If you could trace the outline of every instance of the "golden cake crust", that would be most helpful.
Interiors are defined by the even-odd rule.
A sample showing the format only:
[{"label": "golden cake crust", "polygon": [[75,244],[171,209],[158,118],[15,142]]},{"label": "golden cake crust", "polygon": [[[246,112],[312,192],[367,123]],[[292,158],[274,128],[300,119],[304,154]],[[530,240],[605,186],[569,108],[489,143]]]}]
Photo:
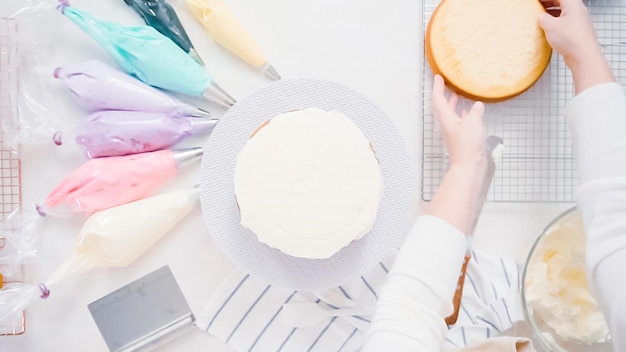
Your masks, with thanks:
[{"label": "golden cake crust", "polygon": [[538,15],[546,11],[537,0],[500,0],[497,5],[489,0],[442,0],[431,16],[425,34],[425,53],[433,73],[442,75],[448,86],[469,99],[487,102],[498,102],[513,98],[530,88],[541,76],[549,64],[552,52],[543,32],[537,22]]}]

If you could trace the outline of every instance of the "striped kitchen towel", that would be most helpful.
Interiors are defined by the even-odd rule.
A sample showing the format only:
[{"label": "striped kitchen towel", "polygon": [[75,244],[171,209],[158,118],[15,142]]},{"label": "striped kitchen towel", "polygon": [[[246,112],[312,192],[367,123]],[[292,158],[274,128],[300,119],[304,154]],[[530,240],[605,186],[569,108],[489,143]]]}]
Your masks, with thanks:
[{"label": "striped kitchen towel", "polygon": [[442,346],[442,351],[448,351],[473,345],[481,342],[491,337],[496,336],[512,327],[514,323],[524,320],[521,297],[520,266],[517,262],[496,257],[477,251],[472,251],[471,259],[468,265],[458,319],[455,325],[449,326],[449,330]]},{"label": "striped kitchen towel", "polygon": [[[371,317],[339,317],[329,318],[314,326],[303,328],[294,328],[285,323],[280,315],[283,303],[306,302],[315,302],[328,308],[345,308],[371,305],[376,303],[380,289],[393,262],[394,256],[382,262],[365,275],[338,287],[319,291],[296,291],[267,284],[237,269],[224,281],[196,322],[199,328],[220,339],[239,352],[259,351],[264,352],[340,351],[345,352],[358,351],[362,346]],[[473,252],[468,268],[461,309],[457,323],[450,328],[442,349],[451,350],[474,344],[496,335],[512,326],[515,322],[523,319],[519,294],[518,265],[514,262],[479,253]]]}]

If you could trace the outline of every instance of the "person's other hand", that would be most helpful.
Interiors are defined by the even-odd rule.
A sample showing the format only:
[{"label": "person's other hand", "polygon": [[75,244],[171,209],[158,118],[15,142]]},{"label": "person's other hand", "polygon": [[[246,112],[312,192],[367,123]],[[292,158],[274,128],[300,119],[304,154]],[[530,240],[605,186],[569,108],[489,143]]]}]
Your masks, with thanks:
[{"label": "person's other hand", "polygon": [[[592,22],[586,7],[581,0],[540,0],[549,13],[542,14],[538,19],[539,24],[545,32],[546,38],[553,49],[562,55],[567,65],[571,68],[590,55],[594,55],[601,54]],[[556,8],[560,9],[558,17],[552,10]]]},{"label": "person's other hand", "polygon": [[449,98],[446,97],[446,88],[443,78],[439,75],[435,75],[432,96],[432,107],[434,116],[439,125],[446,147],[449,156],[450,168],[459,166],[473,169],[486,167],[486,138],[483,124],[484,104],[481,102],[475,102],[470,109],[469,112],[464,110],[457,114],[458,94],[451,92]]},{"label": "person's other hand", "polygon": [[[540,15],[537,22],[543,29],[547,40],[554,50],[561,54],[566,64],[572,72],[575,88],[577,94],[588,88],[600,84],[615,81],[612,71],[600,48],[592,22],[585,4],[580,0],[540,0],[548,12]],[[558,15],[555,18],[555,10]]]},{"label": "person's other hand", "polygon": [[485,108],[483,102],[474,102],[469,111],[457,112],[458,95],[452,92],[447,97],[445,84],[441,75],[435,75],[432,93],[432,110],[435,118],[438,123],[447,151],[449,159],[449,168],[432,200],[425,212],[449,223],[466,235],[472,234],[484,200],[482,193],[488,168],[485,131],[483,124],[483,116]]}]

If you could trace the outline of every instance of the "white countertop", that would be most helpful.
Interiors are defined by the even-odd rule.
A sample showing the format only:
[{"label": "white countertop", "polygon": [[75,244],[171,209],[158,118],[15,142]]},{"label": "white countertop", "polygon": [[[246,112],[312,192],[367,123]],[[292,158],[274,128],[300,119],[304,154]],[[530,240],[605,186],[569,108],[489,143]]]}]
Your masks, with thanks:
[{"label": "white countertop", "polygon": [[[386,112],[403,137],[412,160],[416,166],[415,185],[420,183],[421,127],[421,98],[422,22],[420,1],[398,0],[392,2],[348,0],[340,1],[324,0],[308,1],[268,0],[264,1],[226,0],[259,43],[283,78],[314,78],[334,81],[348,86],[370,98]],[[91,302],[163,265],[169,265],[196,316],[200,314],[214,291],[234,266],[215,245],[204,225],[199,206],[188,218],[129,267],[94,269],[58,285],[48,300],[35,303],[27,311],[26,333],[20,336],[0,337],[0,351],[104,351],[108,350],[87,308]],[[488,203],[476,231],[475,245],[478,249],[508,258],[523,260],[535,238],[549,221],[572,204]],[[211,41],[182,5],[182,0],[169,0],[176,9],[194,44],[216,81],[234,97],[240,99],[269,83],[268,79]],[[24,146],[22,152],[23,204],[26,209],[43,200],[54,186],[85,160],[81,152],[70,147],[54,148],[51,143],[44,146]],[[90,38],[66,19],[43,38],[56,38],[54,45],[48,43],[50,54],[45,65],[53,67],[94,58],[113,63],[112,59]],[[64,220],[46,219],[40,257],[28,267],[30,277],[43,280],[71,250],[82,223]],[[94,1],[73,0],[72,5],[95,14],[101,18],[128,24],[141,24],[141,19],[120,0]],[[158,351],[233,351],[216,339],[197,329],[162,347]],[[72,103],[63,87],[58,84],[49,92],[55,97],[62,125],[70,126],[87,114]],[[165,186],[160,192],[198,183],[199,167],[187,167],[177,179]],[[0,15],[7,16],[23,6],[26,1],[4,0]],[[221,116],[225,110],[211,104],[183,98]],[[202,137],[183,142],[185,146],[203,146]],[[420,213],[419,192],[416,198],[414,217]]]}]

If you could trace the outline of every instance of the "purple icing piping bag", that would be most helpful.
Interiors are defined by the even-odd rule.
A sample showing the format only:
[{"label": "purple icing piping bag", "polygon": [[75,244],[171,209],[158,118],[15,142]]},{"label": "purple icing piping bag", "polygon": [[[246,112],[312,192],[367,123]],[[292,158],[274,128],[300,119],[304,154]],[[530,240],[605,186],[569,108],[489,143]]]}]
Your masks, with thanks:
[{"label": "purple icing piping bag", "polygon": [[92,60],[85,62],[65,65],[54,70],[54,77],[60,79],[70,91],[78,104],[91,111],[104,110],[119,110],[134,111],[157,112],[179,117],[186,116],[209,117],[210,113],[179,100],[154,87],[148,85],[139,80],[100,61]]},{"label": "purple icing piping bag", "polygon": [[[90,158],[127,155],[159,150],[167,148],[192,135],[207,133],[213,130],[218,121],[214,118],[173,117],[166,114],[128,111],[116,111],[109,110],[94,113],[87,117],[78,127],[74,137],[76,143],[84,148],[86,155]],[[55,144],[59,145],[63,144],[62,132],[57,132],[54,137]]]}]

